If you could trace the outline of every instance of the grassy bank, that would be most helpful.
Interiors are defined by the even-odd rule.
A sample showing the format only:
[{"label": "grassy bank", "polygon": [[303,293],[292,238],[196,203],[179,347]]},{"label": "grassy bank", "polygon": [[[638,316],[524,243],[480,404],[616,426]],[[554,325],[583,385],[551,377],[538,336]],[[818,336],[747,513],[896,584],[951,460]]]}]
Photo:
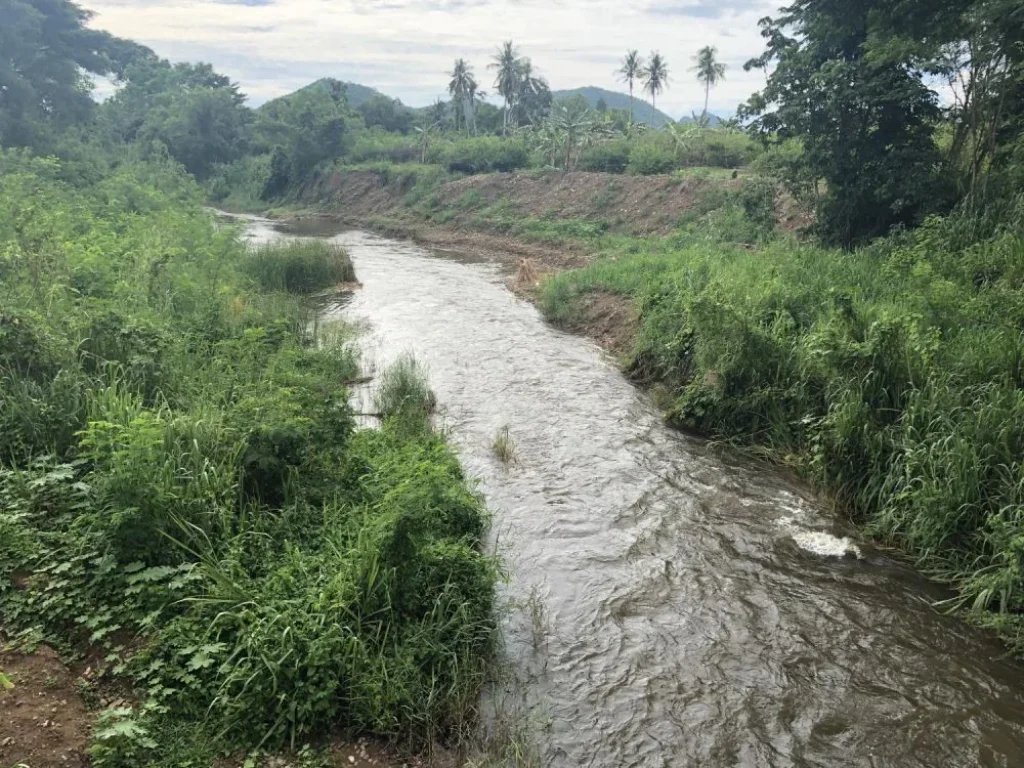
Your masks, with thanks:
[{"label": "grassy bank", "polygon": [[853,252],[831,250],[785,238],[771,239],[755,250],[734,244],[745,237],[732,227],[683,229],[667,238],[603,241],[599,258],[584,268],[554,276],[544,285],[540,303],[548,318],[572,326],[586,297],[596,292],[614,293],[634,302],[641,320],[628,366],[636,377],[658,384],[669,421],[681,427],[754,446],[791,465],[837,499],[875,537],[908,553],[927,573],[956,587],[956,605],[1004,631],[1020,651],[1024,646],[1019,615],[1024,606],[1024,568],[1021,557],[1024,534],[1024,301],[1019,290],[1024,276],[1024,197],[980,217],[961,214],[931,220],[914,232],[894,236]]},{"label": "grassy bank", "polygon": [[98,709],[90,760],[97,766],[208,765],[222,753],[312,744],[337,728],[417,745],[458,738],[470,726],[493,650],[495,565],[479,551],[486,518],[481,502],[467,486],[455,457],[404,389],[424,390],[414,374],[400,371],[380,431],[354,431],[344,383],[357,375],[356,363],[342,334],[310,336],[312,306],[304,294],[353,278],[346,254],[322,243],[245,250],[231,229],[216,229],[192,180],[172,166],[128,165],[92,185],[73,187],[60,180],[57,162],[0,152],[0,572],[0,634],[6,646],[29,649],[43,642],[92,668],[82,690],[87,700],[116,699],[118,705]]}]

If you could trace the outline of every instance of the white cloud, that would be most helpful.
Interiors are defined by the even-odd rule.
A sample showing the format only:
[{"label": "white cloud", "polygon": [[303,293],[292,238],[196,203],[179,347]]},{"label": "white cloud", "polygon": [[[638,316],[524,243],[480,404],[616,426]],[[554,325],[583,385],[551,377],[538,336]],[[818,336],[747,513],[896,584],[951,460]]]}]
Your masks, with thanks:
[{"label": "white cloud", "polygon": [[658,107],[677,117],[702,109],[704,93],[690,71],[692,56],[704,45],[715,45],[728,68],[726,81],[711,93],[711,111],[726,115],[764,83],[760,72],[744,73],[742,63],[763,50],[757,20],[775,11],[775,0],[683,0],[670,5],[657,2],[629,5],[617,0],[221,0],[84,0],[83,5],[96,13],[93,26],[142,42],[170,60],[204,60],[239,82],[255,104],[277,96],[324,76],[366,84],[418,107],[444,95],[445,75],[456,57],[466,57],[475,67],[479,79],[489,87],[488,57],[502,40],[513,39],[555,89],[592,85],[624,91],[613,73],[625,49],[659,50],[669,61],[672,86],[658,101]]}]

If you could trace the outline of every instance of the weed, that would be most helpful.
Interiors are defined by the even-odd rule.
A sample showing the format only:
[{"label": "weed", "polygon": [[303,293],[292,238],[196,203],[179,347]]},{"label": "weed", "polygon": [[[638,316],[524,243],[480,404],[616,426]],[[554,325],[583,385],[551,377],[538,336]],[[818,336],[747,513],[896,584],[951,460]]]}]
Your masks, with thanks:
[{"label": "weed", "polygon": [[510,436],[509,427],[506,425],[499,430],[492,444],[492,450],[503,465],[508,466],[517,461],[517,449],[515,440]]},{"label": "weed", "polygon": [[379,374],[379,384],[375,399],[376,408],[385,418],[390,417],[408,415],[424,417],[433,412],[436,406],[436,398],[429,386],[424,368],[412,354],[404,354]]},{"label": "weed", "polygon": [[311,238],[272,241],[256,245],[242,264],[243,272],[251,277],[260,290],[306,294],[341,283],[355,281],[355,273],[348,255],[342,247],[324,240]]}]

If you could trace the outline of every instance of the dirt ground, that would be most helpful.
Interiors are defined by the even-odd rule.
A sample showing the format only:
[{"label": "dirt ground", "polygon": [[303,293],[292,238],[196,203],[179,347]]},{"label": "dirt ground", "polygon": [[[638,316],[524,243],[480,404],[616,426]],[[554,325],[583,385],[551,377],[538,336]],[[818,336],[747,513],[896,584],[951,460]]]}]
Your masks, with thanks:
[{"label": "dirt ground", "polygon": [[76,684],[76,676],[63,664],[55,651],[43,645],[32,654],[0,654],[0,669],[9,680],[10,687],[0,685],[0,766],[27,766],[31,768],[48,768],[52,766],[87,766],[88,762],[84,752],[94,717],[88,710]]},{"label": "dirt ground", "polygon": [[[730,179],[681,179],[670,175],[637,176],[590,172],[548,173],[519,172],[470,176],[443,184],[434,192],[453,212],[460,209],[458,202],[472,192],[482,206],[504,201],[517,213],[525,217],[567,219],[599,219],[612,224],[614,229],[640,235],[667,232],[676,226],[681,215],[692,207],[701,189],[711,184],[727,188],[737,187],[742,181]],[[368,218],[393,215],[402,209],[405,195],[412,182],[390,181],[379,171],[329,172],[314,178],[300,191],[299,197],[321,210],[351,221],[364,221]],[[459,216],[451,224],[459,225]]]},{"label": "dirt ground", "polygon": [[[85,681],[62,663],[56,652],[44,645],[32,653],[0,653],[0,715],[0,768],[84,768],[90,764],[86,751],[96,713],[88,708],[80,692],[79,683]],[[453,768],[457,763],[454,757],[439,748],[430,758],[407,755],[367,739],[347,739],[340,736],[331,739],[328,745],[330,764],[337,767],[370,768]],[[287,755],[264,757],[259,764],[260,768],[294,768],[299,762]],[[217,768],[242,768],[244,757],[218,761]]]}]

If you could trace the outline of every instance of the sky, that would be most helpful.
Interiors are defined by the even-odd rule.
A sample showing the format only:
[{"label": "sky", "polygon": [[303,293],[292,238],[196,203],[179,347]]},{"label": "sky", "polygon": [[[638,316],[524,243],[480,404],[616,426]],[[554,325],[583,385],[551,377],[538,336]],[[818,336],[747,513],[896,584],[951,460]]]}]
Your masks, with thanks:
[{"label": "sky", "polygon": [[170,61],[206,61],[239,83],[254,106],[326,76],[370,86],[411,106],[424,106],[443,96],[454,59],[466,57],[486,91],[492,91],[493,74],[486,67],[501,41],[512,39],[555,90],[592,85],[625,92],[614,73],[627,49],[660,52],[669,63],[670,85],[656,105],[676,119],[703,110],[704,92],[691,70],[697,50],[711,44],[727,67],[726,80],[711,92],[710,111],[721,116],[733,115],[738,104],[764,85],[763,73],[742,71],[743,63],[764,49],[757,21],[776,12],[780,0],[415,0],[80,0],[80,4],[95,13],[91,26],[143,43]]}]

